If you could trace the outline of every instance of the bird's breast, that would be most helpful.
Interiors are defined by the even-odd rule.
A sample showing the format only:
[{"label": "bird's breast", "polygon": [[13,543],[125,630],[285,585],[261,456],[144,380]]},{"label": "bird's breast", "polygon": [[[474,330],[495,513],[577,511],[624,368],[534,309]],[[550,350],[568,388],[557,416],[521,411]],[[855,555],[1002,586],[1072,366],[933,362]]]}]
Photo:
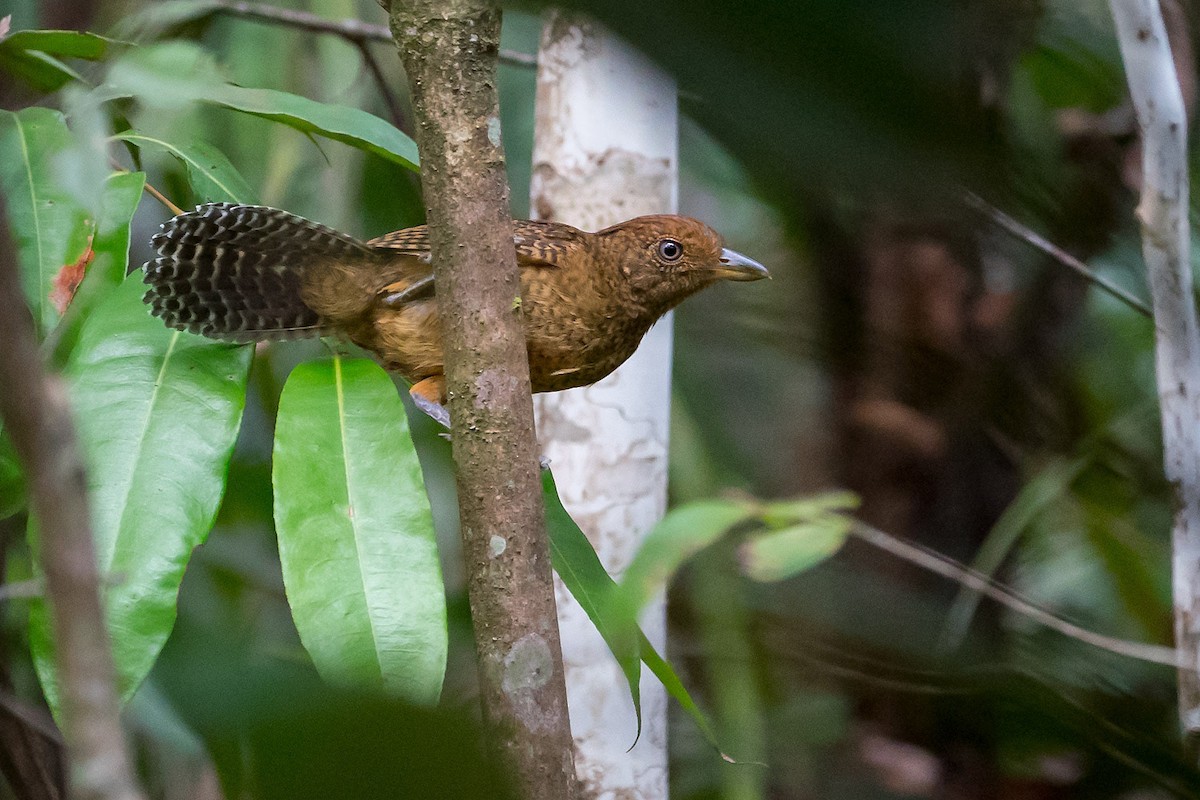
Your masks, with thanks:
[{"label": "bird's breast", "polygon": [[603,305],[603,300],[583,297],[562,292],[547,292],[531,286],[524,306],[531,374],[534,391],[553,391],[591,384],[612,372],[633,353],[649,326],[639,319]]}]

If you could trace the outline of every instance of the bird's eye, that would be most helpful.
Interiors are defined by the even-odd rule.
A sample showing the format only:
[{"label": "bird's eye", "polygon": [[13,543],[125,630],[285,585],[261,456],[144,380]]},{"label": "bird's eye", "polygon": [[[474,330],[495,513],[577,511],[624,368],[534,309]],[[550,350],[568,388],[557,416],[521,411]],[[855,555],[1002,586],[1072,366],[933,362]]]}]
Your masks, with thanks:
[{"label": "bird's eye", "polygon": [[677,261],[683,256],[683,247],[678,241],[671,239],[663,239],[658,243],[657,250],[658,254],[664,262],[672,263]]}]

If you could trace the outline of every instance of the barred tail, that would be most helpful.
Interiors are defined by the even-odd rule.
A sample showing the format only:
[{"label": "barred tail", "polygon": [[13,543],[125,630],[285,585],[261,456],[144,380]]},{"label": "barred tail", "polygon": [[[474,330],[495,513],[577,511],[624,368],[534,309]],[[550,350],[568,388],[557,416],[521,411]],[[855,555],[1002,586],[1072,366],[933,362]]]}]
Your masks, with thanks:
[{"label": "barred tail", "polygon": [[267,207],[212,202],[170,219],[152,240],[157,256],[146,264],[144,282],[150,287],[144,299],[167,326],[226,341],[241,342],[321,335],[324,320],[302,300],[303,271],[319,262],[352,263],[372,258],[372,249],[358,240],[286,212]]}]

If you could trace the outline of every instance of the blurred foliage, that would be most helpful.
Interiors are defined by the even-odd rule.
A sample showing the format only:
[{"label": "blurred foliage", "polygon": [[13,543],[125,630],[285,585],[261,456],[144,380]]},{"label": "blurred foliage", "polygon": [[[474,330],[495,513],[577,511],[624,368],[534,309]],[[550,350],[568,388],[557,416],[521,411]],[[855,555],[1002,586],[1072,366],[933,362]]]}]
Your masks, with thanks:
[{"label": "blurred foliage", "polygon": [[[706,292],[678,309],[671,495],[690,520],[667,552],[646,556],[638,596],[673,582],[671,653],[686,685],[713,714],[713,736],[747,764],[720,761],[699,726],[681,718],[670,733],[675,798],[1127,798],[1200,796],[1200,776],[1177,749],[1172,670],[1096,651],[847,540],[839,506],[818,511],[798,535],[785,519],[772,538],[737,528],[772,501],[850,484],[863,498],[862,514],[896,521],[883,527],[959,557],[1077,623],[1111,635],[1157,643],[1170,642],[1169,493],[1162,475],[1150,324],[961,206],[969,189],[1081,256],[1106,277],[1145,297],[1127,170],[1134,134],[1105,3],[1095,0],[852,0],[574,1],[671,70],[682,90],[681,211],[714,223],[732,246],[771,266],[774,282]],[[157,797],[188,796],[211,759],[229,796],[379,796],[499,796],[469,723],[455,715],[474,698],[474,672],[446,444],[419,415],[411,417],[446,578],[449,656],[439,715],[327,687],[316,679],[287,607],[272,519],[271,449],[282,381],[294,364],[327,352],[320,344],[298,342],[265,347],[249,373],[247,405],[215,527],[187,564],[173,633],[128,711]],[[111,153],[182,207],[207,199],[254,198],[366,237],[423,221],[419,187],[402,154],[342,146],[337,119],[278,125],[309,101],[390,114],[356,48],[339,39],[212,13],[212,4],[126,0],[98,5],[86,28],[109,38],[20,35],[0,43],[0,69],[32,79],[33,89],[0,86],[7,107],[40,104],[67,113],[68,134],[39,137],[39,145],[69,154],[128,127]],[[876,287],[923,246],[970,265],[960,304],[965,354],[952,357],[880,326],[880,304],[911,287]],[[514,215],[527,214],[535,73],[507,63],[498,74]],[[886,406],[903,435],[861,443],[862,396],[911,362],[911,376]],[[113,59],[148,90],[98,116],[78,93],[47,94],[75,76],[104,91]],[[16,693],[34,699],[24,605],[13,602],[6,631]],[[542,4],[525,3],[506,12],[504,46],[534,52]],[[382,23],[380,8],[366,0],[290,0],[291,8]],[[144,201],[131,220],[129,263],[144,262],[153,230],[170,212]],[[83,236],[52,237],[41,288],[85,249]],[[20,511],[20,481],[0,437],[0,514]],[[104,197],[62,187],[54,214],[104,215]],[[404,110],[403,75],[387,44],[370,48]],[[50,13],[31,0],[11,3],[14,30],[37,28]],[[9,541],[8,579],[29,577],[29,553]],[[655,659],[623,642],[627,677]],[[770,584],[745,579],[743,562],[766,571]],[[36,293],[44,331],[58,318]],[[938,458],[907,456],[945,440]],[[78,330],[61,341],[62,361],[77,345]]]}]

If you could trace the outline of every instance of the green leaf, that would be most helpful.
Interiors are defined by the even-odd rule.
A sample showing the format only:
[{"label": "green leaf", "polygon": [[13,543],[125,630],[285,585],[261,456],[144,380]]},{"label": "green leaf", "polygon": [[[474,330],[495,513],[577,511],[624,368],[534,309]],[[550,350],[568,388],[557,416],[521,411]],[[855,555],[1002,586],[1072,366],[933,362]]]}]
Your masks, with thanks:
[{"label": "green leaf", "polygon": [[43,334],[56,324],[58,315],[49,299],[53,280],[63,266],[74,263],[85,250],[92,227],[86,212],[54,178],[53,157],[72,146],[73,140],[61,114],[46,108],[32,107],[15,113],[0,110],[0,184],[7,198],[10,229],[16,242],[24,289],[38,329]]},{"label": "green leaf", "polygon": [[611,614],[611,597],[617,586],[603,566],[586,536],[566,510],[559,497],[551,470],[547,469],[541,474],[552,565],[565,586],[596,627],[618,663],[627,681],[637,717],[639,735],[641,724],[640,689],[640,632],[634,618],[620,620]]},{"label": "green leaf", "polygon": [[638,720],[638,736],[641,724],[639,659],[658,677],[666,690],[692,718],[713,747],[719,749],[711,724],[685,688],[673,668],[657,651],[637,625],[635,618],[614,616],[611,601],[618,587],[604,568],[587,538],[562,505],[550,470],[543,470],[543,490],[552,565],[568,590],[584,610],[608,645],[627,679]]},{"label": "green leaf", "polygon": [[66,312],[48,340],[48,345],[57,363],[63,362],[76,343],[81,325],[98,303],[122,283],[128,270],[130,242],[130,226],[144,189],[145,173],[113,173],[105,183],[100,201],[100,211],[92,241],[93,259]]},{"label": "green leaf", "polygon": [[850,534],[852,522],[849,518],[836,514],[822,514],[809,520],[749,538],[739,546],[740,561],[744,573],[754,581],[769,582],[785,580],[823,561],[838,551]]},{"label": "green leaf", "polygon": [[1049,108],[1082,108],[1093,113],[1100,113],[1117,105],[1125,95],[1123,78],[1119,62],[1111,62],[1077,42],[1061,40],[1051,45],[1039,45],[1024,55],[1020,60],[1019,69],[1028,73],[1038,94]]},{"label": "green leaf", "polygon": [[83,79],[58,58],[67,57],[96,61],[106,58],[112,45],[125,44],[93,33],[65,30],[26,30],[16,32],[0,40],[0,68],[25,81],[38,90],[48,92],[56,91],[69,82]]},{"label": "green leaf", "polygon": [[104,98],[133,97],[150,106],[177,107],[188,102],[204,102],[281,123],[307,134],[314,134],[345,143],[415,170],[418,159],[416,146],[412,139],[384,120],[360,109],[318,102],[301,96],[282,91],[241,87],[222,81],[209,56],[193,44],[181,42],[170,42],[139,48],[129,52],[113,66],[104,85],[98,91]]},{"label": "green leaf", "polygon": [[[107,297],[86,320],[66,370],[86,465],[99,572],[105,583],[104,603],[122,697],[128,698],[148,673],[175,622],[177,593],[189,558],[211,529],[224,492],[226,471],[240,424],[252,348],[218,343],[166,328],[141,303],[145,288],[138,273],[133,275]],[[57,710],[59,698],[53,674],[52,645],[44,602],[31,607],[31,636],[36,666],[51,707]]]},{"label": "green leaf", "polygon": [[25,483],[23,473],[10,440],[4,430],[0,427],[0,520],[5,519],[22,510],[26,503]]},{"label": "green leaf", "polygon": [[22,30],[14,33],[0,40],[0,53],[17,53],[29,51],[38,51],[61,57],[71,57],[94,61],[102,60],[108,56],[110,47],[126,43],[93,33],[69,30]]},{"label": "green leaf", "polygon": [[[677,701],[693,720],[710,744],[720,752],[721,749],[710,721],[693,699],[682,683],[674,669],[657,651],[644,634],[640,633],[640,652],[642,661],[661,682],[669,695]],[[721,751],[722,758],[732,763],[736,760]]]},{"label": "green leaf", "polygon": [[114,138],[129,142],[141,147],[150,147],[163,150],[176,158],[186,167],[190,184],[202,202],[216,202],[225,201],[252,204],[256,202],[255,193],[248,183],[223,153],[207,143],[197,139],[184,144],[170,142],[132,130],[128,130],[115,134]]},{"label": "green leaf", "polygon": [[745,504],[722,500],[704,500],[682,506],[672,511],[648,534],[623,574],[618,591],[612,598],[614,612],[630,619],[636,619],[641,610],[654,595],[664,590],[670,579],[684,562],[707,547],[735,526],[751,518],[754,510]]},{"label": "green leaf", "polygon": [[385,120],[359,109],[314,101],[304,97],[276,90],[243,88],[227,84],[202,99],[209,102],[234,110],[282,123],[302,132],[320,135],[352,146],[414,170],[418,168],[418,155],[415,142]]},{"label": "green leaf", "polygon": [[83,81],[82,76],[59,59],[41,52],[34,51],[15,55],[0,53],[0,69],[25,82],[35,90],[48,93],[54,92],[73,81]]},{"label": "green leaf", "polygon": [[138,41],[156,38],[184,25],[206,19],[214,14],[222,5],[215,0],[170,0],[150,4],[121,19],[114,29],[114,34],[123,39]]},{"label": "green leaf", "polygon": [[371,360],[334,360],[302,364],[293,370],[282,393],[276,427],[273,463],[275,515],[284,580],[296,627],[319,672],[330,682],[381,688],[419,703],[436,704],[444,675],[448,643],[445,600],[430,508],[399,395],[389,376]]},{"label": "green leaf", "polygon": [[857,510],[861,501],[857,494],[849,491],[831,491],[789,500],[768,503],[763,506],[760,517],[764,524],[771,528],[789,527],[801,521],[815,519],[824,515]]}]

